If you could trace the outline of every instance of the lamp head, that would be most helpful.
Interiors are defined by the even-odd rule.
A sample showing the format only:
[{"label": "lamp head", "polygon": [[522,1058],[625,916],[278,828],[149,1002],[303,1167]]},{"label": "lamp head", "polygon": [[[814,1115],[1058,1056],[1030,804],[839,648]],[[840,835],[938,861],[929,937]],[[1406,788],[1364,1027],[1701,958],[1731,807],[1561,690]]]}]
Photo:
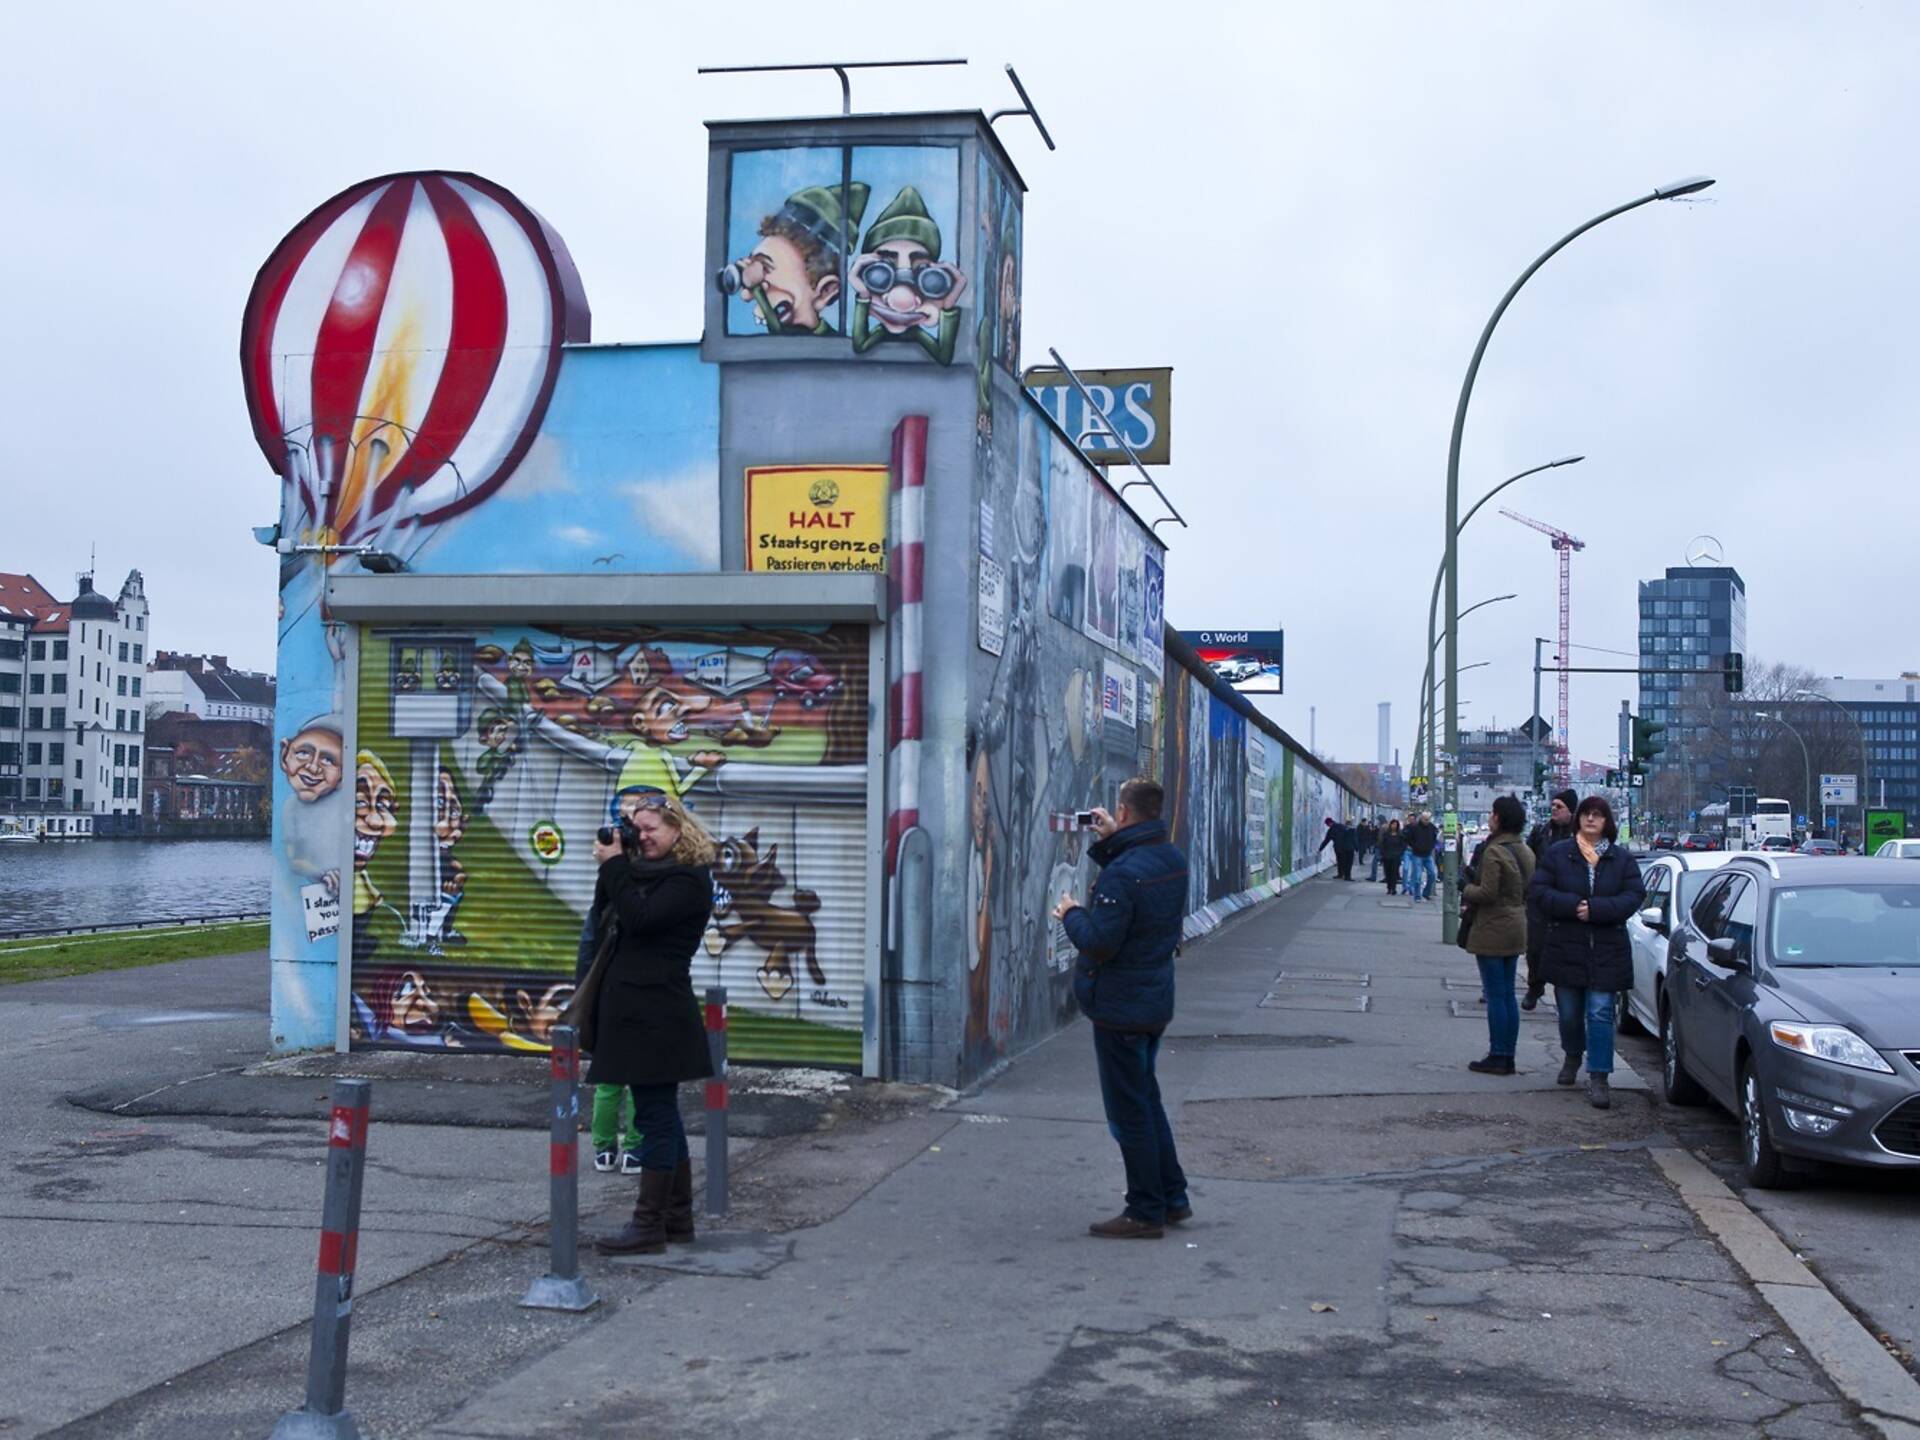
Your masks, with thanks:
[{"label": "lamp head", "polygon": [[1550,469],[1582,462],[1587,457],[1578,454],[1560,457],[1548,463]]},{"label": "lamp head", "polygon": [[1655,199],[1668,200],[1682,197],[1703,191],[1717,183],[1712,177],[1702,176],[1692,176],[1657,187],[1653,193]]}]

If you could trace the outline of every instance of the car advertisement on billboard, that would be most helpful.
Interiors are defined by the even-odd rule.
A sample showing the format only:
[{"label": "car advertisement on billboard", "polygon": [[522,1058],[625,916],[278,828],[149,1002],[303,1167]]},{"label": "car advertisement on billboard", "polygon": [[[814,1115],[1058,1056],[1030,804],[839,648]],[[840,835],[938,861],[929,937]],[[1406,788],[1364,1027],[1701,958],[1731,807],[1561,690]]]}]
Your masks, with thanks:
[{"label": "car advertisement on billboard", "polygon": [[1242,694],[1283,694],[1283,632],[1224,629],[1213,630],[1184,630],[1180,633],[1216,675]]}]

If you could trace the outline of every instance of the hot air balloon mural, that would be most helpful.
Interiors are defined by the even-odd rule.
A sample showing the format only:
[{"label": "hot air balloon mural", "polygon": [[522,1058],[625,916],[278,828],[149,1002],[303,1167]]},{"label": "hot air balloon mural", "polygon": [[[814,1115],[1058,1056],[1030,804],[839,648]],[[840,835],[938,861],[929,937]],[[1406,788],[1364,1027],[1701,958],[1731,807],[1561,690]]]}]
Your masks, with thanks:
[{"label": "hot air balloon mural", "polygon": [[532,442],[553,391],[564,343],[588,340],[591,317],[577,272],[562,240],[539,216],[503,188],[474,174],[412,171],[360,182],[321,205],[289,233],[258,273],[243,319],[241,360],[256,440],[283,481],[281,535],[317,548],[322,564],[334,563],[342,547],[370,547],[404,554],[424,540],[434,523],[479,503],[507,479]]}]

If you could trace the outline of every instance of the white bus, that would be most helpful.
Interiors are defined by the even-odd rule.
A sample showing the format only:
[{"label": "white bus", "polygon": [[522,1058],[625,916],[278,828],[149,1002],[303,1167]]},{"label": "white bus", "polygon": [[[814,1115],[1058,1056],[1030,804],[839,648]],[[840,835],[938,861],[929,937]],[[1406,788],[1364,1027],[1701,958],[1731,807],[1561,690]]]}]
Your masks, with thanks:
[{"label": "white bus", "polygon": [[1754,803],[1753,813],[1742,821],[1744,848],[1757,850],[1767,838],[1774,836],[1784,837],[1790,844],[1793,836],[1793,809],[1790,801],[1777,798],[1759,798]]}]

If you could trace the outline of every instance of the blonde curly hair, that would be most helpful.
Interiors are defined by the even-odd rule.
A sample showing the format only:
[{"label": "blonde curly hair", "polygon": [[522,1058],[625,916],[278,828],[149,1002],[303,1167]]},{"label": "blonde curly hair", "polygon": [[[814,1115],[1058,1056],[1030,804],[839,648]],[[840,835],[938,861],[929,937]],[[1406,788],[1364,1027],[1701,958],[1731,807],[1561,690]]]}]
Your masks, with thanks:
[{"label": "blonde curly hair", "polygon": [[663,793],[656,798],[651,796],[649,808],[657,809],[667,823],[677,831],[677,838],[669,853],[669,858],[679,864],[693,866],[712,866],[717,856],[717,847],[710,833],[683,805],[677,796]]}]

